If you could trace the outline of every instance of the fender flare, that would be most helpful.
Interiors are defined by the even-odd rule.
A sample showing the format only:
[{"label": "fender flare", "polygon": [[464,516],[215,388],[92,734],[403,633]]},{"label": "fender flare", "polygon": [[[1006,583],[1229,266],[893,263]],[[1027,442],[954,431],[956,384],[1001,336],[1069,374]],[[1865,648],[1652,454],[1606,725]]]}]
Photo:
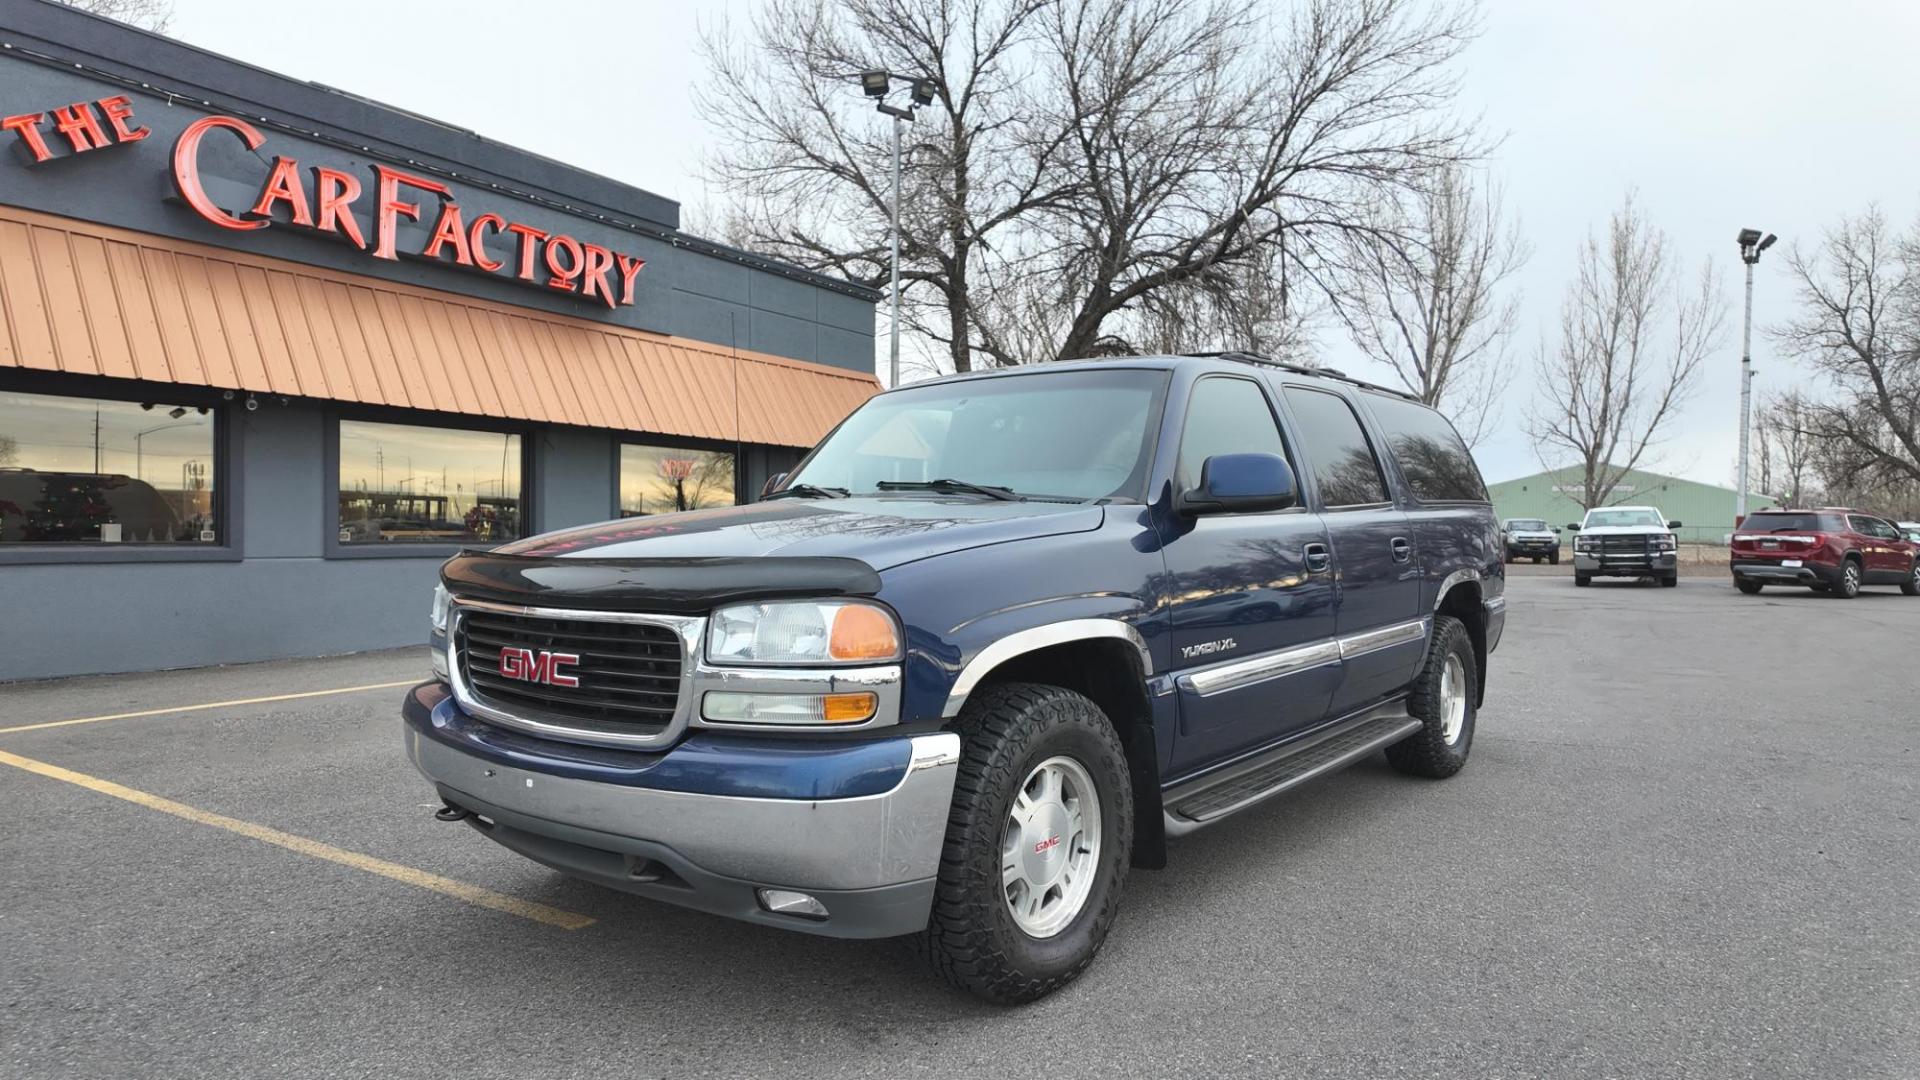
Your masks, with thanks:
[{"label": "fender flare", "polygon": [[942,712],[942,719],[950,719],[958,715],[973,690],[993,670],[1008,661],[1029,652],[1078,641],[1115,638],[1133,646],[1139,658],[1143,678],[1152,676],[1154,668],[1150,651],[1144,638],[1135,628],[1120,620],[1109,618],[1087,618],[1060,621],[1020,630],[990,642],[968,661],[952,685]]}]

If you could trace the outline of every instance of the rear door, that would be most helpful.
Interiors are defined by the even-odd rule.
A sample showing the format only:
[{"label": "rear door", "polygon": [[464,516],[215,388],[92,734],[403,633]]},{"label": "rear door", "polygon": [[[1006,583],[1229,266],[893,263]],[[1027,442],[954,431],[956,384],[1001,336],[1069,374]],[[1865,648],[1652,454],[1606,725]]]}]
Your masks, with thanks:
[{"label": "rear door", "polygon": [[[1170,613],[1173,672],[1181,720],[1169,775],[1192,772],[1321,721],[1339,677],[1338,651],[1334,644],[1336,599],[1325,530],[1318,514],[1297,507],[1273,512],[1165,517],[1161,530],[1167,577],[1159,592]],[[1196,488],[1204,459],[1221,453],[1275,452],[1295,462],[1282,439],[1265,387],[1253,378],[1209,374],[1195,381],[1188,397],[1175,474],[1176,489]]]},{"label": "rear door", "polygon": [[1329,709],[1332,715],[1344,714],[1406,687],[1424,652],[1425,627],[1420,618],[1421,569],[1408,514],[1395,504],[1379,455],[1351,403],[1339,393],[1306,385],[1285,384],[1281,393],[1302,461],[1310,474],[1314,508],[1321,513],[1332,550],[1339,604],[1336,624],[1344,672]]},{"label": "rear door", "polygon": [[1849,524],[1853,532],[1859,535],[1859,546],[1863,556],[1867,581],[1878,583],[1900,582],[1905,580],[1910,570],[1910,561],[1897,529],[1889,522],[1866,515],[1849,515]]}]

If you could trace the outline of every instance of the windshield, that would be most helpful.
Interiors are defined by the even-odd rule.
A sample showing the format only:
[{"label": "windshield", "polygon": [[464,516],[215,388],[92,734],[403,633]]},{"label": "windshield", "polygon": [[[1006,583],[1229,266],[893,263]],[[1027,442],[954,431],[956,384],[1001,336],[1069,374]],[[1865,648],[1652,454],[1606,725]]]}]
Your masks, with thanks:
[{"label": "windshield", "polygon": [[1541,519],[1509,519],[1508,526],[1509,531],[1548,531],[1548,527],[1545,521]]},{"label": "windshield", "polygon": [[865,494],[876,492],[882,482],[956,481],[1005,488],[1024,496],[1088,500],[1108,498],[1142,501],[1168,376],[1166,372],[1139,368],[1096,371],[1071,371],[969,380],[904,389],[874,397],[842,423],[798,468],[788,482]]},{"label": "windshield", "polygon": [[1656,512],[1646,509],[1625,509],[1599,510],[1588,511],[1583,527],[1589,529],[1600,527],[1642,527],[1665,528],[1665,523]]},{"label": "windshield", "polygon": [[1802,532],[1846,532],[1837,515],[1810,513],[1788,512],[1771,513],[1766,512],[1756,512],[1745,518],[1739,527],[1741,533],[1764,533],[1789,531]]}]

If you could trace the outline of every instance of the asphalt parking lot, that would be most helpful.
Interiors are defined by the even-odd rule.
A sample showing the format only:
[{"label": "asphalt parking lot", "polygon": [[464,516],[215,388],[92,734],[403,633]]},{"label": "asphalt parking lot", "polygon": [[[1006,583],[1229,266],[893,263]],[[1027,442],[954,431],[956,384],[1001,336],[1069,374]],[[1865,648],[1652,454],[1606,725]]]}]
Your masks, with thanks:
[{"label": "asphalt parking lot", "polygon": [[1724,578],[1685,578],[1677,589],[1517,577],[1470,767],[1450,782],[1409,781],[1374,761],[1177,843],[1167,871],[1134,875],[1116,932],[1086,979],[1026,1009],[994,1009],[943,989],[895,942],[835,942],[732,923],[572,882],[429,815],[435,803],[402,754],[396,716],[401,687],[425,668],[424,651],[0,687],[0,1073],[10,1077],[792,1076],[1913,1077],[1920,1072],[1920,736],[1916,734],[1920,600],[1876,587],[1848,604],[1798,591],[1739,596]]}]

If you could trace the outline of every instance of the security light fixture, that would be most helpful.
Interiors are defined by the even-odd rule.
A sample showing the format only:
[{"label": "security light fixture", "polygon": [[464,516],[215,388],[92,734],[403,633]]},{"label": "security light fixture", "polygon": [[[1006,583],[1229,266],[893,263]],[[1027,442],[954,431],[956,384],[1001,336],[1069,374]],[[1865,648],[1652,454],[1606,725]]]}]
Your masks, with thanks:
[{"label": "security light fixture", "polygon": [[1744,228],[1739,231],[1737,238],[1738,245],[1743,249],[1755,246],[1761,240],[1762,234],[1758,229]]},{"label": "security light fixture", "polygon": [[864,94],[875,101],[877,111],[891,118],[892,142],[891,240],[890,275],[891,279],[889,367],[888,389],[899,385],[899,315],[900,297],[899,270],[902,125],[913,122],[918,108],[933,104],[938,90],[938,83],[931,76],[909,80],[910,103],[904,106],[889,104],[885,99],[890,92],[893,75],[884,69],[869,69],[859,73]]},{"label": "security light fixture", "polygon": [[935,98],[937,90],[937,84],[930,78],[915,79],[911,86],[911,94],[912,100],[916,106],[926,106],[931,105]]},{"label": "security light fixture", "polygon": [[188,410],[184,407],[175,407],[168,412],[169,417],[176,420],[185,415]]},{"label": "security light fixture", "polygon": [[884,70],[875,69],[861,72],[860,78],[863,90],[867,96],[875,98],[882,98],[890,91],[890,74]]},{"label": "security light fixture", "polygon": [[1758,245],[1756,249],[1756,253],[1763,252],[1775,243],[1777,239],[1777,235],[1769,233]]}]

